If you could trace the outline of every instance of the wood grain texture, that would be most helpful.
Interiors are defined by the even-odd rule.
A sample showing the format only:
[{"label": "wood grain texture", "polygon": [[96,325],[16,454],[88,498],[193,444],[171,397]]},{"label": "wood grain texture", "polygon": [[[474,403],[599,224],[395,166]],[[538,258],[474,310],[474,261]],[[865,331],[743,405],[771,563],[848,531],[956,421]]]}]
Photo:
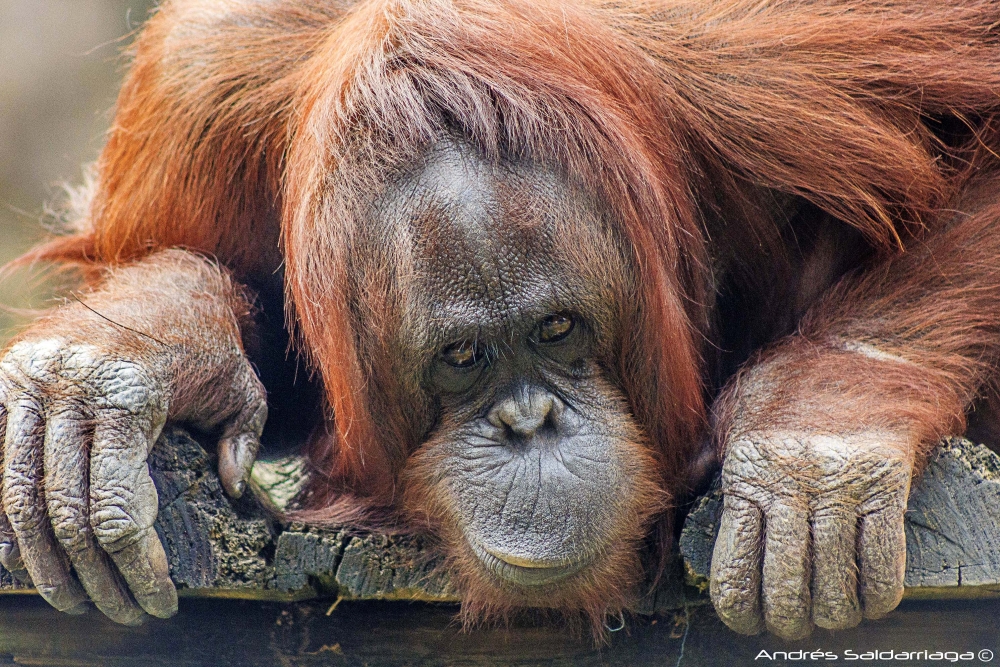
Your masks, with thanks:
[{"label": "wood grain texture", "polygon": [[[318,529],[298,524],[284,525],[250,494],[235,503],[225,496],[206,450],[184,430],[170,429],[163,435],[150,460],[151,473],[159,494],[160,509],[156,527],[168,555],[172,576],[182,596],[288,601],[327,597],[355,600],[403,600],[454,603],[459,599],[440,558],[423,537],[355,534],[342,530]],[[928,598],[987,597],[1000,594],[1000,457],[984,447],[956,438],[945,443],[912,491],[907,518],[907,596]],[[704,604],[713,545],[722,499],[717,490],[697,500],[684,525],[680,544],[683,557],[670,565],[656,588],[637,602],[634,612],[647,615],[670,612],[687,606]],[[0,568],[0,593],[32,593]]]}]

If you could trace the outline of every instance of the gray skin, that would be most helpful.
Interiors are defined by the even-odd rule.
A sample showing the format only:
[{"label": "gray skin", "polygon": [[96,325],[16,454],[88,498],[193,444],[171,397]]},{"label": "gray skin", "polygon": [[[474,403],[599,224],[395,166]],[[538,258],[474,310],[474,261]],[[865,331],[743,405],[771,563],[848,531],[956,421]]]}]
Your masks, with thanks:
[{"label": "gray skin", "polygon": [[862,618],[880,618],[896,607],[902,598],[906,548],[903,521],[913,467],[913,455],[902,445],[906,440],[887,433],[832,434],[799,432],[744,433],[731,442],[723,466],[724,509],[711,567],[711,595],[719,615],[733,630],[751,635],[766,629],[788,640],[808,636],[814,624],[827,629],[844,629],[858,624]]},{"label": "gray skin", "polygon": [[[627,402],[607,361],[615,357],[621,306],[634,297],[625,247],[594,203],[546,169],[488,165],[467,148],[446,142],[400,180],[374,208],[373,223],[358,245],[402,260],[392,265],[412,288],[403,295],[395,370],[424,455],[438,462],[432,482],[443,489],[463,538],[490,576],[526,589],[550,586],[593,564],[619,538],[616,532],[634,502],[641,470],[625,446],[637,436]],[[32,580],[57,609],[77,611],[87,597],[116,622],[137,623],[145,612],[164,617],[175,612],[177,601],[162,548],[151,528],[158,503],[144,462],[165,420],[185,421],[220,432],[220,474],[229,493],[241,494],[266,416],[265,394],[241,348],[233,288],[221,272],[200,258],[175,249],[110,273],[103,286],[86,297],[87,307],[72,302],[27,329],[0,357],[0,424],[5,424],[0,564]],[[761,430],[755,426],[754,382],[748,382],[739,398],[741,418],[730,434],[722,481],[728,497],[713,562],[712,598],[725,621],[744,633],[766,627],[785,637],[802,636],[814,624],[842,628],[895,607],[902,590],[902,518],[912,465],[900,434],[824,433]],[[547,344],[541,334],[556,315],[573,321],[569,333]],[[450,362],[463,343],[476,345],[475,363],[461,369]]]},{"label": "gray skin", "polygon": [[[471,551],[491,575],[507,583],[527,587],[556,583],[587,567],[619,537],[619,526],[628,522],[639,472],[631,454],[636,431],[624,397],[604,371],[616,341],[618,290],[631,284],[621,244],[584,196],[547,170],[488,165],[463,143],[442,142],[392,187],[391,195],[376,205],[376,227],[396,229],[403,256],[412,257],[413,286],[405,296],[399,340],[403,363],[402,383],[418,395],[406,402],[437,406],[421,455],[436,461],[432,483],[442,488],[451,517]],[[457,367],[452,357],[463,353],[472,359]]]}]

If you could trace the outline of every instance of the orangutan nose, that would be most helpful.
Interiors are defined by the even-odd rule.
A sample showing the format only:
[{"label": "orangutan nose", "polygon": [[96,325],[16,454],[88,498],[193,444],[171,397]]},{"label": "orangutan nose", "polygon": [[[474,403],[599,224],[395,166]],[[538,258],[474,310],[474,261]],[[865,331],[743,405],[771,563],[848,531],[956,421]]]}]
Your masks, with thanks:
[{"label": "orangutan nose", "polygon": [[549,427],[555,430],[558,426],[558,418],[564,409],[564,405],[561,400],[550,392],[538,388],[530,387],[519,390],[513,395],[499,401],[491,410],[487,420],[494,426],[505,429],[522,438],[531,438],[544,428]]}]

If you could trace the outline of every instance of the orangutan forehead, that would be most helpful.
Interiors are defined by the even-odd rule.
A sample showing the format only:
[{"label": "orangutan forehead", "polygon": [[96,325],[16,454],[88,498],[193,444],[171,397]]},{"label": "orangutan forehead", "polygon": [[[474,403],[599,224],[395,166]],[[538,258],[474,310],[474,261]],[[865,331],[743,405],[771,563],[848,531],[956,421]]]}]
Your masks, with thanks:
[{"label": "orangutan forehead", "polygon": [[383,211],[412,261],[408,309],[413,317],[424,317],[448,329],[506,327],[518,319],[530,320],[555,310],[603,309],[614,302],[614,289],[624,276],[621,245],[602,222],[598,207],[551,170],[535,166],[488,162],[463,143],[449,143],[436,146],[415,168],[397,182]]}]

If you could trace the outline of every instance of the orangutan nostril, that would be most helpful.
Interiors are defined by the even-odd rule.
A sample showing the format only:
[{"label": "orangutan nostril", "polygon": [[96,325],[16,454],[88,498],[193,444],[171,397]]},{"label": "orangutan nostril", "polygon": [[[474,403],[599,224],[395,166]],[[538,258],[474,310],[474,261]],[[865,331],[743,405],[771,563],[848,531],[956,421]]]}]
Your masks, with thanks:
[{"label": "orangutan nostril", "polygon": [[489,413],[488,419],[491,424],[499,428],[503,428],[508,435],[520,438],[532,438],[544,429],[558,430],[557,419],[563,407],[559,398],[547,391],[535,388],[521,389],[513,395],[499,401]]}]

